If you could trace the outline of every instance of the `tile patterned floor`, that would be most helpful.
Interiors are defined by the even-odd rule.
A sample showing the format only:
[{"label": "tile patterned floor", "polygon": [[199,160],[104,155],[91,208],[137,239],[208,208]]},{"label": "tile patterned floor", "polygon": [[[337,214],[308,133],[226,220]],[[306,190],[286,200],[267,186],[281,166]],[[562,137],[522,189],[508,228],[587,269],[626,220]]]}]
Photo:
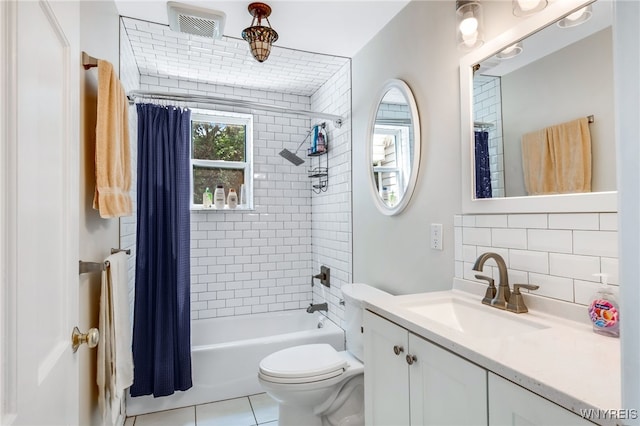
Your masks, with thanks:
[{"label": "tile patterned floor", "polygon": [[278,406],[276,402],[264,393],[246,397],[164,411],[126,418],[125,426],[250,426],[259,425],[278,426]]}]

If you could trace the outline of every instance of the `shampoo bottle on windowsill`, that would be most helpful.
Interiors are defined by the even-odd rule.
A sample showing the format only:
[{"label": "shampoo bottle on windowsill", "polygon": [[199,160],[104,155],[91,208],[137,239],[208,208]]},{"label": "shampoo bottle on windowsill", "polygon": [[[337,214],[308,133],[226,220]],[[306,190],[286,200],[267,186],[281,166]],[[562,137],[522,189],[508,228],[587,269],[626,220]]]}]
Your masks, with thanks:
[{"label": "shampoo bottle on windowsill", "polygon": [[228,195],[227,200],[227,204],[230,209],[234,209],[237,207],[238,203],[238,197],[236,192],[235,189],[231,188]]},{"label": "shampoo bottle on windowsill", "polygon": [[222,184],[217,184],[217,186],[214,193],[214,204],[217,210],[218,209],[224,209],[225,203],[225,192]]},{"label": "shampoo bottle on windowsill", "polygon": [[619,323],[620,319],[619,306],[614,296],[612,291],[607,285],[608,275],[603,273],[593,275],[601,277],[602,284],[596,293],[588,309],[589,316],[593,324],[593,329],[595,333],[614,337],[619,337]]}]

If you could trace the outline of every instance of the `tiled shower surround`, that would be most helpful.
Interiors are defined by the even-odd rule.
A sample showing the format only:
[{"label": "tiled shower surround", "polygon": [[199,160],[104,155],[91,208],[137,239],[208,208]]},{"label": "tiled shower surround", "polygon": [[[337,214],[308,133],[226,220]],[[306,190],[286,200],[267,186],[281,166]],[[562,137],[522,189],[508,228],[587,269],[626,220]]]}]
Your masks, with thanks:
[{"label": "tiled shower surround", "polygon": [[[321,111],[346,117],[340,129],[327,120],[329,139],[329,186],[326,192],[313,195],[311,187],[315,182],[307,177],[308,158],[301,166],[295,166],[277,154],[284,148],[294,152],[312,125],[323,121],[295,115],[219,106],[218,110],[254,114],[254,211],[191,211],[191,312],[194,319],[306,308],[312,300],[311,275],[318,273],[320,264],[331,267],[332,287],[325,294],[330,305],[329,317],[340,325],[343,310],[339,303],[340,286],[351,281],[351,245],[350,162],[351,158],[350,101],[350,63],[345,59],[345,65],[324,85],[311,96],[298,95],[226,86],[218,86],[195,81],[168,79],[153,75],[141,74],[139,87],[126,87],[132,89],[166,92],[182,92],[246,100],[283,106],[295,109]],[[122,247],[135,245],[135,217],[123,220],[121,229]],[[123,68],[133,67],[127,56],[122,63]],[[324,301],[319,293],[313,299],[317,303]],[[132,131],[132,146],[135,152],[135,137]],[[303,146],[298,155],[305,158]]]},{"label": "tiled shower surround", "polygon": [[[601,278],[592,274],[604,273],[608,275],[608,282],[617,292],[618,281],[618,238],[616,213],[549,214],[539,214],[459,215],[454,217],[455,235],[455,277],[474,280],[473,264],[479,255],[485,252],[496,252],[504,258],[508,267],[510,284],[523,283],[540,285],[539,289],[531,292],[541,296],[584,305],[589,304]],[[485,264],[485,273],[490,269],[497,283],[498,272],[492,259]]]}]

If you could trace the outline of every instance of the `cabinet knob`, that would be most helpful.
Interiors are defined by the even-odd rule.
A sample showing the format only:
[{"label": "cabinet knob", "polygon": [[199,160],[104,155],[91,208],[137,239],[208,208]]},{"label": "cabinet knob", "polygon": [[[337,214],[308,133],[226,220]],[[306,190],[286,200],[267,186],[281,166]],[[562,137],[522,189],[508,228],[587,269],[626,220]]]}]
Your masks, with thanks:
[{"label": "cabinet knob", "polygon": [[407,354],[406,357],[406,362],[410,365],[411,365],[416,362],[417,362],[417,358],[415,355]]},{"label": "cabinet knob", "polygon": [[395,345],[393,348],[395,355],[399,355],[400,353],[404,352],[404,348],[401,346]]}]

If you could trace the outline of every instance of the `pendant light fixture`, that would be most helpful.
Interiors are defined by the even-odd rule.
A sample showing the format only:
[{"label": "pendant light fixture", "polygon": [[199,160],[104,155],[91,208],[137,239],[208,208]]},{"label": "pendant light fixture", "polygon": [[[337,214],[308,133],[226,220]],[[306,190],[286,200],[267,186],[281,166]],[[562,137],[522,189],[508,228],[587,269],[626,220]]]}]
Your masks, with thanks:
[{"label": "pendant light fixture", "polygon": [[520,17],[531,15],[536,13],[544,9],[548,4],[548,0],[512,0],[512,10],[514,15]]},{"label": "pendant light fixture", "polygon": [[[264,62],[269,56],[271,49],[272,43],[278,40],[278,35],[276,31],[272,29],[268,17],[271,13],[271,7],[264,3],[258,2],[253,2],[248,7],[248,11],[253,17],[251,26],[244,29],[242,33],[242,38],[249,43],[250,49],[253,56],[258,62]],[[262,18],[266,19],[268,26],[262,26]]]},{"label": "pendant light fixture", "polygon": [[484,30],[483,23],[482,8],[479,2],[474,0],[456,0],[457,37],[458,47],[462,50],[468,51],[483,45],[484,41]]}]

